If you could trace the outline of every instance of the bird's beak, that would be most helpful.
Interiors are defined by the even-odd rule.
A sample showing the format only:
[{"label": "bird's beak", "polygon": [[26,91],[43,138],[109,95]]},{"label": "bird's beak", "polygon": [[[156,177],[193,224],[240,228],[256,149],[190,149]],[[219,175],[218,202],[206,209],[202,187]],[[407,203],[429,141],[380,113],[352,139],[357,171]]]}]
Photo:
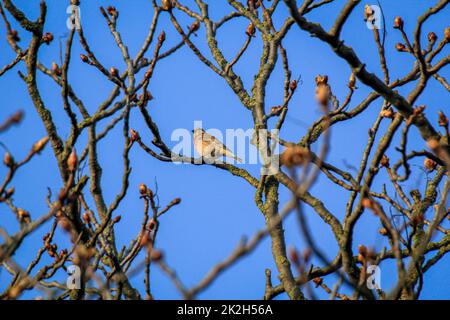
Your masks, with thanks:
[{"label": "bird's beak", "polygon": [[193,134],[195,131],[195,130],[191,130]]}]

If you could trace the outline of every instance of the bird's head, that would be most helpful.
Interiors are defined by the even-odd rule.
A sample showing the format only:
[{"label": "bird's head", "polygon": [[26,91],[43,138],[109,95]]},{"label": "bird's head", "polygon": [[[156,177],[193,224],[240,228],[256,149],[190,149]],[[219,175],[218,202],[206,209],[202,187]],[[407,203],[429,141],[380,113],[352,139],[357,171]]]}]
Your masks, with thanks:
[{"label": "bird's head", "polygon": [[203,133],[205,131],[201,128],[196,128],[192,130],[192,133],[197,134]]},{"label": "bird's head", "polygon": [[196,128],[192,130],[194,139],[202,139],[204,131],[202,128]]}]

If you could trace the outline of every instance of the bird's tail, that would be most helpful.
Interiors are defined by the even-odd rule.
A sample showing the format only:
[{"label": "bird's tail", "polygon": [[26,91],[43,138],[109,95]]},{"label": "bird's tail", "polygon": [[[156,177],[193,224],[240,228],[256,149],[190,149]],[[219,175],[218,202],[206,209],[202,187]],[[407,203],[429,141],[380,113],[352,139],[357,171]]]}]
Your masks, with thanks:
[{"label": "bird's tail", "polygon": [[239,163],[243,163],[243,160],[232,153],[231,151],[227,150],[225,152],[225,156],[231,158],[232,158],[239,162]]},{"label": "bird's tail", "polygon": [[236,160],[237,162],[242,163],[242,159],[235,155],[231,153],[230,152],[230,157]]},{"label": "bird's tail", "polygon": [[240,163],[244,163],[242,162],[244,161],[235,155],[232,157]]}]

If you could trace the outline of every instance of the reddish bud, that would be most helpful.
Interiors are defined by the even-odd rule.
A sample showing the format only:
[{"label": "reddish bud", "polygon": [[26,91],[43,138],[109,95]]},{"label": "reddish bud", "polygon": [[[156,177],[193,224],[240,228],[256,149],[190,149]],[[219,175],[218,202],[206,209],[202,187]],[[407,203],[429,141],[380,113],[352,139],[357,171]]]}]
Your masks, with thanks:
[{"label": "reddish bud", "polygon": [[32,150],[33,153],[38,153],[42,151],[45,147],[49,139],[48,137],[45,137],[41,139],[33,145]]},{"label": "reddish bud", "polygon": [[429,32],[427,38],[428,36],[428,41],[432,43],[433,43],[437,40],[437,36],[436,33],[432,32]]},{"label": "reddish bud", "polygon": [[159,34],[158,38],[158,42],[162,44],[165,40],[166,39],[166,35],[164,31],[163,31]]},{"label": "reddish bud", "polygon": [[449,43],[450,41],[450,27],[447,27],[444,32],[444,38],[447,43]]},{"label": "reddish bud", "polygon": [[78,160],[77,155],[75,149],[73,149],[67,161],[67,163],[69,171],[73,172],[75,171],[78,164]]},{"label": "reddish bud", "polygon": [[117,17],[118,13],[117,9],[113,6],[108,6],[107,9],[108,14],[109,14],[114,17]]},{"label": "reddish bud", "polygon": [[5,193],[5,197],[8,198],[12,197],[15,191],[15,188],[14,187],[10,187]]},{"label": "reddish bud", "polygon": [[117,77],[119,76],[119,72],[117,68],[113,67],[110,68],[110,73],[112,77]]},{"label": "reddish bud", "polygon": [[166,11],[171,11],[173,7],[173,4],[171,0],[162,0],[162,9]]},{"label": "reddish bud", "polygon": [[142,196],[145,196],[147,194],[148,190],[147,186],[145,184],[141,183],[139,186],[139,191]]},{"label": "reddish bud", "polygon": [[315,277],[317,278],[313,278],[313,281],[316,286],[317,287],[321,285],[322,285],[323,281],[323,279],[319,277]]},{"label": "reddish bud", "polygon": [[11,39],[15,42],[20,42],[20,38],[17,30],[11,30],[10,35]]},{"label": "reddish bud", "polygon": [[10,167],[14,166],[14,160],[10,153],[8,152],[6,152],[6,153],[3,160],[4,164],[8,167]]},{"label": "reddish bud", "polygon": [[448,127],[448,125],[449,121],[447,116],[441,111],[440,110],[438,114],[439,116],[438,125],[442,127]]},{"label": "reddish bud", "polygon": [[431,159],[427,158],[424,161],[424,166],[427,170],[431,172],[435,170],[437,166],[437,163]]},{"label": "reddish bud", "polygon": [[290,247],[288,252],[289,254],[289,260],[296,265],[299,265],[300,263],[300,261],[297,250],[294,247]]},{"label": "reddish bud", "polygon": [[290,83],[289,87],[292,92],[296,90],[298,85],[297,81],[296,80],[292,80]]},{"label": "reddish bud", "polygon": [[137,141],[140,139],[140,136],[138,132],[132,129],[130,129],[130,138],[132,142]]},{"label": "reddish bud", "polygon": [[197,32],[195,31],[199,30],[200,26],[200,22],[197,20],[194,22],[193,22],[190,28],[191,33],[192,32]]},{"label": "reddish bud", "polygon": [[389,158],[385,155],[383,155],[381,160],[380,161],[380,166],[383,167],[389,168],[390,164],[390,162]]},{"label": "reddish bud", "polygon": [[254,27],[253,23],[250,23],[247,28],[245,32],[247,35],[247,36],[251,37],[254,36],[254,35],[256,31],[255,26]]},{"label": "reddish bud", "polygon": [[162,260],[163,258],[163,253],[159,250],[152,250],[151,255],[150,257],[152,261],[157,261],[155,262]]},{"label": "reddish bud", "polygon": [[48,32],[44,34],[42,38],[42,41],[48,45],[54,40],[54,37],[52,33]]},{"label": "reddish bud", "polygon": [[23,111],[20,110],[16,112],[12,115],[10,119],[11,121],[12,122],[16,124],[21,122],[23,118],[24,114]]},{"label": "reddish bud", "polygon": [[59,77],[60,76],[62,75],[62,71],[56,62],[52,62],[52,66],[51,69],[53,73],[54,74]]},{"label": "reddish bud", "polygon": [[394,28],[402,30],[404,25],[403,19],[399,16],[397,16],[394,20]]},{"label": "reddish bud", "polygon": [[84,214],[83,212],[82,218],[85,224],[89,224],[90,222],[90,216],[85,212]]},{"label": "reddish bud", "polygon": [[87,63],[89,62],[89,58],[85,55],[84,54],[80,54],[80,60],[81,58],[82,62]]},{"label": "reddish bud", "polygon": [[397,43],[395,46],[396,50],[400,52],[407,52],[406,46],[402,43]]},{"label": "reddish bud", "polygon": [[374,203],[372,199],[368,198],[363,198],[362,201],[362,206],[367,209],[373,209],[374,207]]}]

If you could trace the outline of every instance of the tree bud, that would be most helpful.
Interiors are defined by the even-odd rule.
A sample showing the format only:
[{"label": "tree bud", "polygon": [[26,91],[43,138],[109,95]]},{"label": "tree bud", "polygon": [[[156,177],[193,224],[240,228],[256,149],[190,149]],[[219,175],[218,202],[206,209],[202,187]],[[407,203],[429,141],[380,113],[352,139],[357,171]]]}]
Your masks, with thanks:
[{"label": "tree bud", "polygon": [[432,32],[431,32],[429,33],[428,34],[428,41],[432,43],[434,43],[437,39],[437,37],[436,33]]},{"label": "tree bud", "polygon": [[171,0],[162,0],[162,9],[166,11],[171,11],[173,7],[173,4]]},{"label": "tree bud", "polygon": [[385,155],[383,155],[381,160],[380,162],[380,166],[383,167],[389,168],[390,164],[390,162],[389,158]]},{"label": "tree bud", "polygon": [[130,139],[132,142],[137,141],[140,139],[140,136],[138,132],[132,129],[130,129]]},{"label": "tree bud", "polygon": [[90,219],[89,215],[85,212],[84,214],[83,212],[82,218],[85,224],[89,224],[90,223]]},{"label": "tree bud", "polygon": [[200,26],[200,23],[197,19],[196,21],[192,23],[190,30],[192,32],[197,32],[195,31],[199,30]]},{"label": "tree bud", "polygon": [[54,37],[52,33],[48,32],[44,34],[42,38],[42,41],[48,45],[54,40]]},{"label": "tree bud", "polygon": [[45,147],[50,138],[47,137],[45,137],[41,139],[33,145],[32,150],[33,153],[38,153],[42,151]]},{"label": "tree bud", "polygon": [[56,62],[52,62],[52,66],[51,69],[53,73],[54,74],[59,77],[60,76],[62,75],[62,71]]},{"label": "tree bud", "polygon": [[4,157],[4,161],[3,159],[4,164],[8,167],[12,167],[14,164],[14,160],[10,153],[8,152],[7,151]]},{"label": "tree bud", "polygon": [[402,30],[404,25],[403,19],[399,16],[396,16],[398,17],[395,17],[394,22],[394,28]]},{"label": "tree bud", "polygon": [[146,185],[142,183],[139,186],[139,191],[142,196],[145,196],[147,193],[148,189]]},{"label": "tree bud", "polygon": [[78,162],[77,154],[76,153],[75,149],[73,149],[67,161],[67,163],[69,171],[74,172],[76,169]]},{"label": "tree bud", "polygon": [[117,68],[113,67],[110,68],[110,73],[112,77],[117,77],[119,76],[119,72]]},{"label": "tree bud", "polygon": [[290,83],[289,87],[292,92],[296,90],[298,85],[297,81],[296,80],[292,80]]},{"label": "tree bud", "polygon": [[447,43],[449,43],[450,41],[450,27],[447,27],[444,32],[444,38]]},{"label": "tree bud", "polygon": [[80,54],[80,60],[81,58],[82,62],[87,63],[89,62],[89,58],[85,55],[84,54]]},{"label": "tree bud", "polygon": [[11,30],[10,35],[11,39],[15,42],[20,42],[20,38],[17,30]]},{"label": "tree bud", "polygon": [[151,255],[151,260],[156,262],[162,260],[163,258],[163,253],[159,250],[152,250]]},{"label": "tree bud", "polygon": [[397,51],[401,52],[405,52],[407,51],[406,46],[402,43],[397,43],[395,47]]},{"label": "tree bud", "polygon": [[253,24],[254,23],[250,23],[247,28],[245,32],[249,37],[251,37],[255,35],[256,30]]},{"label": "tree bud", "polygon": [[427,158],[424,161],[424,166],[427,170],[431,172],[435,170],[437,166],[437,163],[431,159]]},{"label": "tree bud", "polygon": [[162,31],[158,37],[158,42],[162,44],[165,40],[166,39],[166,35],[164,31]]},{"label": "tree bud", "polygon": [[447,116],[441,111],[439,111],[438,116],[439,114],[438,124],[439,126],[444,127],[448,127],[448,125],[449,121]]}]

